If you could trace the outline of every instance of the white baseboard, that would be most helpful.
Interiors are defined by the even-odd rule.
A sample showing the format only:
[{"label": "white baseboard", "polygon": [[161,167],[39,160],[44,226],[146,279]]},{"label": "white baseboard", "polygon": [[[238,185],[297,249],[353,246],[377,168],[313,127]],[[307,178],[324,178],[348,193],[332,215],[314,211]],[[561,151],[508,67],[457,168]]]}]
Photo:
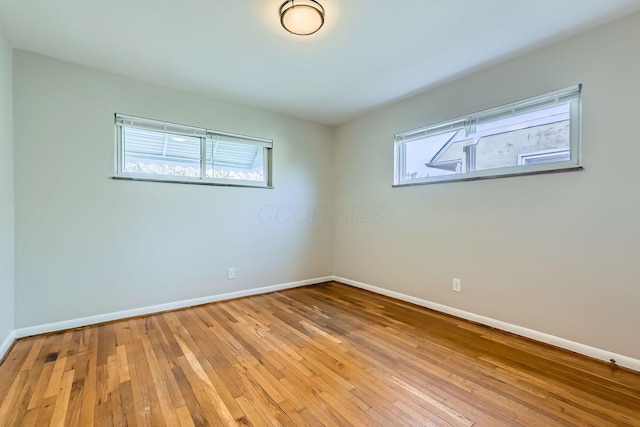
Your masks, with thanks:
[{"label": "white baseboard", "polygon": [[0,361],[2,361],[5,356],[12,345],[16,339],[16,331],[11,331],[4,341],[0,344]]},{"label": "white baseboard", "polygon": [[404,294],[338,276],[329,276],[318,278],[246,290],[163,304],[127,310],[23,328],[12,331],[9,335],[0,345],[0,361],[16,339],[46,333],[54,332],[122,319],[190,307],[214,302],[267,293],[331,281],[335,281],[370,291],[458,317],[522,336],[607,362],[614,359],[618,365],[640,372],[640,360],[558,337],[548,334],[440,304]]},{"label": "white baseboard", "polygon": [[617,365],[640,372],[640,360],[626,356],[572,341],[548,334],[483,316],[461,310],[440,304],[360,282],[341,277],[334,276],[332,280],[342,283],[407,302],[478,323],[558,347],[610,363],[611,358],[615,360]]},{"label": "white baseboard", "polygon": [[152,314],[226,300],[267,293],[325,282],[333,280],[332,276],[324,277],[264,287],[228,293],[169,303],[121,311],[68,320],[18,329],[13,332],[13,339],[77,328],[96,324],[128,318]]}]

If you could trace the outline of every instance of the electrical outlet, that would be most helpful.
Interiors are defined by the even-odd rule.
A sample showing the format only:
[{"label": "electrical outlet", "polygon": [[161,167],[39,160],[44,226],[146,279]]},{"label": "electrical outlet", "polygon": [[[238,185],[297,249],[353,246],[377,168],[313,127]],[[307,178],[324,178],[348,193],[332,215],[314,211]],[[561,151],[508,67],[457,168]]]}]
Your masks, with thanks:
[{"label": "electrical outlet", "polygon": [[235,268],[228,268],[228,279],[235,279],[236,277],[236,273]]},{"label": "electrical outlet", "polygon": [[461,292],[461,280],[456,278],[453,279],[453,284],[452,288],[454,292]]}]

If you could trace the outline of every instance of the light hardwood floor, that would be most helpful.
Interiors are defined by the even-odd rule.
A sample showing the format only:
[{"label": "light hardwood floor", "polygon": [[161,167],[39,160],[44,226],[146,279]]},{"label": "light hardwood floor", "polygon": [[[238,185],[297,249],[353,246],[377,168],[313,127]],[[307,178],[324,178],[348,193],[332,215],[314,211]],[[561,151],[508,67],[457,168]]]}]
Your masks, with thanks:
[{"label": "light hardwood floor", "polygon": [[572,425],[611,426],[640,425],[640,374],[619,368],[392,299],[336,283],[318,285],[127,320],[18,341],[0,367],[0,426],[134,426],[321,425],[396,426],[432,425],[437,426],[541,426]]}]

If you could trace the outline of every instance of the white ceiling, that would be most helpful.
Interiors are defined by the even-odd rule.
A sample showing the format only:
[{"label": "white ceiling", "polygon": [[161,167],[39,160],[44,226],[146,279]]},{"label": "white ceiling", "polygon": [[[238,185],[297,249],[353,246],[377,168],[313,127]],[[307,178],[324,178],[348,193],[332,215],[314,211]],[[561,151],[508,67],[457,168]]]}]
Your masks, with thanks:
[{"label": "white ceiling", "polygon": [[341,123],[370,109],[496,61],[595,26],[640,9],[640,0],[319,0],[326,9],[326,24],[317,34],[306,37],[289,35],[279,26],[278,10],[282,0],[0,0],[0,24],[14,47],[137,78],[333,125]]}]

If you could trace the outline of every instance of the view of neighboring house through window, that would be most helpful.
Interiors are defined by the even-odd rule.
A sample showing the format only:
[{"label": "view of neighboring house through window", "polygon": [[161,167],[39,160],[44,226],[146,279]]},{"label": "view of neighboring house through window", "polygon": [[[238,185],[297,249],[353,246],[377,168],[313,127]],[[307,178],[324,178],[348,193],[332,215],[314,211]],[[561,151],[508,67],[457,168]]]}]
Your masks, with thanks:
[{"label": "view of neighboring house through window", "polygon": [[575,87],[478,113],[453,121],[398,134],[395,138],[395,185],[483,178],[579,168],[580,106],[580,86]]},{"label": "view of neighboring house through window", "polygon": [[116,121],[118,152],[117,176],[125,178],[195,183],[241,185],[248,186],[270,186],[270,164],[272,144],[270,140],[226,133],[117,114]]}]

